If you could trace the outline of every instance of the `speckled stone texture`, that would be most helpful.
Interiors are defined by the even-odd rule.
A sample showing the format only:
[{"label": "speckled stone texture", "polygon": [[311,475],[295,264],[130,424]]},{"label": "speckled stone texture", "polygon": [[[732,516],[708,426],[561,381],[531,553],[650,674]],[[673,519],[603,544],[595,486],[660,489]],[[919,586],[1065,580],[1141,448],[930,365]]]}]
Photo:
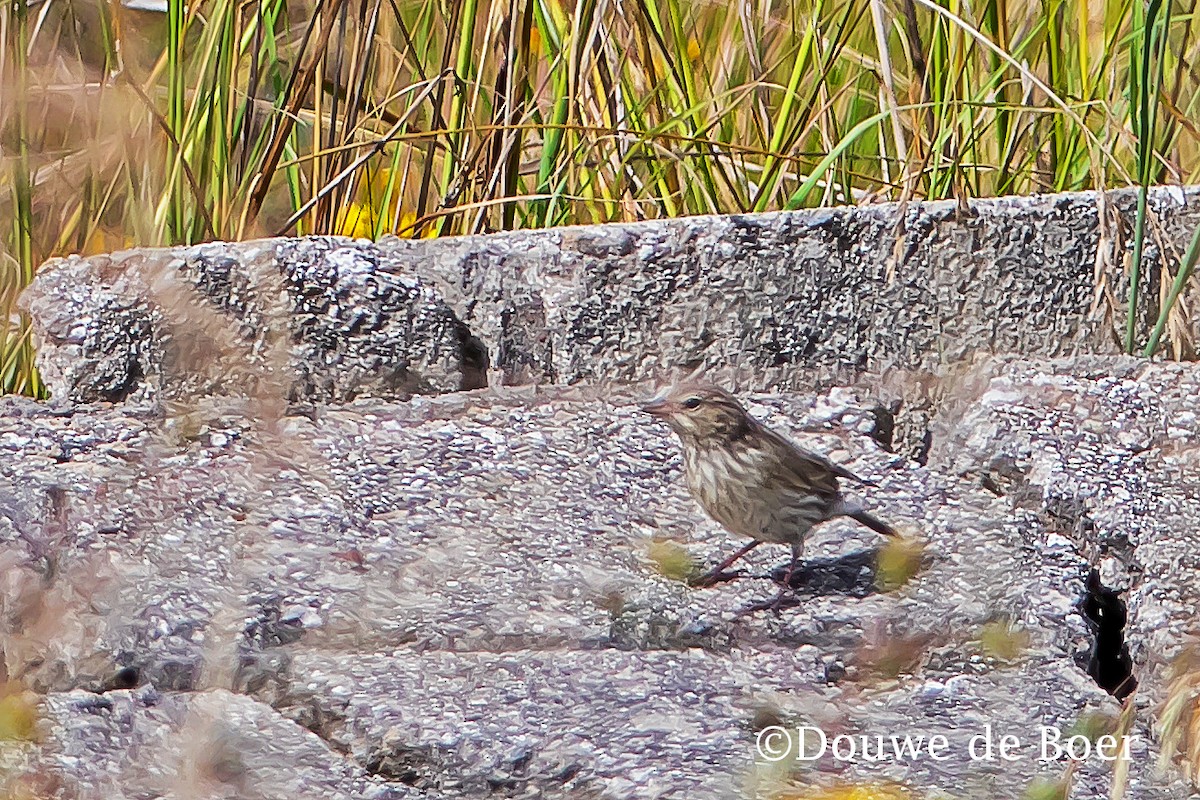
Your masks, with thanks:
[{"label": "speckled stone texture", "polygon": [[[1165,666],[1197,630],[1198,585],[1196,368],[1091,356],[1052,362],[991,359],[906,389],[932,398],[926,464],[882,448],[873,380],[814,392],[782,390],[746,396],[752,414],[876,484],[847,488],[926,550],[922,569],[899,590],[823,585],[780,615],[737,616],[741,609],[775,590],[758,576],[699,591],[660,574],[650,556],[670,540],[709,564],[738,545],[687,498],[671,433],[636,409],[651,386],[499,388],[390,402],[359,400],[294,416],[217,396],[196,400],[179,417],[149,402],[71,406],[0,400],[0,529],[5,660],[9,670],[45,694],[42,745],[25,747],[23,771],[74,796],[158,796],[179,764],[213,796],[716,798],[805,792],[831,781],[903,781],[925,797],[1018,798],[1039,777],[1061,779],[1067,763],[1037,760],[1037,727],[1116,717],[1120,707],[1085,672],[1093,635],[1076,608],[1092,565],[1129,601],[1128,641],[1140,682],[1128,798],[1174,800],[1190,796],[1177,771],[1156,772],[1156,721]],[[771,724],[820,726],[831,733],[947,735],[955,756],[944,762],[772,764],[754,755],[755,733]],[[869,570],[879,537],[845,519],[820,527],[805,552],[815,571]],[[1004,763],[971,762],[964,748],[988,724],[1025,741],[1019,760]],[[1108,796],[1111,767],[1092,760],[1074,771],[1073,798]],[[1007,663],[988,634],[1002,621],[1017,626],[1021,643]],[[786,559],[781,548],[762,547],[749,560],[751,575],[763,575]],[[121,669],[138,687],[113,689]]]},{"label": "speckled stone texture", "polygon": [[301,798],[329,798],[333,800],[398,800],[411,796],[403,785],[393,786],[376,779],[352,761],[338,755],[312,733],[282,719],[268,707],[248,697],[217,689],[189,694],[162,693],[150,686],[100,695],[82,691],[66,692],[49,696],[42,709],[47,721],[69,721],[73,735],[56,739],[54,759],[64,778],[58,785],[72,796],[104,798],[163,797],[281,800]]},{"label": "speckled stone texture", "polygon": [[209,394],[231,394],[283,401],[344,402],[360,396],[404,398],[416,393],[438,393],[484,386],[487,354],[437,292],[411,272],[383,260],[373,247],[345,240],[265,240],[238,245],[221,243],[165,250],[138,250],[86,259],[75,257],[47,262],[22,297],[35,322],[39,369],[53,395],[83,402],[133,400],[150,397],[171,401]]},{"label": "speckled stone texture", "polygon": [[[642,380],[697,366],[738,369],[737,383],[747,390],[844,384],[862,371],[930,371],[979,354],[1019,353],[1031,358],[1118,351],[1116,330],[1123,329],[1127,287],[1123,242],[1134,215],[1134,194],[1109,192],[980,200],[964,212],[952,203],[918,203],[553,229],[429,241],[385,240],[377,244],[320,238],[227,244],[59,261],[45,267],[23,301],[34,315],[43,371],[53,392],[79,400],[116,399],[165,384],[209,390],[215,385],[284,385],[292,399],[340,401],[363,395],[388,398],[482,386],[489,366],[494,380],[510,385]],[[1157,189],[1149,202],[1174,266],[1200,220],[1199,190]],[[1140,341],[1148,334],[1164,274],[1156,235],[1149,238],[1143,274]]]},{"label": "speckled stone texture", "polygon": [[[862,371],[935,369],[983,353],[1043,356],[1118,352],[1115,329],[1124,325],[1126,286],[1122,243],[1134,217],[1135,194],[1115,191],[1101,197],[1092,192],[973,201],[967,214],[949,202],[678,219],[665,222],[562,228],[538,234],[516,233],[432,243],[388,240],[380,248],[439,277],[442,290],[469,326],[488,343],[493,360],[510,383],[545,380],[567,383],[601,379],[638,380],[681,367],[737,367],[739,383],[749,389],[843,383]],[[1150,204],[1173,251],[1172,269],[1200,221],[1200,190],[1154,190]],[[1143,271],[1142,339],[1153,318],[1161,271],[1156,243]]]},{"label": "speckled stone texture", "polygon": [[1135,359],[1076,359],[1069,374],[1046,375],[1042,367],[1000,361],[977,373],[959,395],[960,409],[945,412],[936,428],[930,462],[955,475],[977,477],[1018,506],[1039,513],[1045,525],[1100,569],[1106,585],[1125,591],[1130,613],[1127,634],[1136,664],[1150,670],[1175,657],[1200,634],[1200,424],[1195,398],[1200,397],[1200,370],[1189,364],[1151,364]]}]

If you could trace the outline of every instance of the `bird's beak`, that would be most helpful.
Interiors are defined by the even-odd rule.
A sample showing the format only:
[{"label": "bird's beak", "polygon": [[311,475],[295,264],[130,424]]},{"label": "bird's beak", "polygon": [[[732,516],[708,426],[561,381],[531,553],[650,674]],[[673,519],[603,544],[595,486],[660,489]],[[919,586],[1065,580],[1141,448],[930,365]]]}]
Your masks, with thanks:
[{"label": "bird's beak", "polygon": [[641,406],[642,411],[657,417],[667,417],[670,413],[670,406],[666,399],[660,398],[656,398]]}]

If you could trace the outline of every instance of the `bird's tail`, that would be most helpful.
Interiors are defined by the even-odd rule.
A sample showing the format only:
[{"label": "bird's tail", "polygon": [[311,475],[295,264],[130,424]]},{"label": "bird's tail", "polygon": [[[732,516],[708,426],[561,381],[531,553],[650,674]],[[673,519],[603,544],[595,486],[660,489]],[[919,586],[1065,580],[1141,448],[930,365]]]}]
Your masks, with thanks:
[{"label": "bird's tail", "polygon": [[843,509],[842,513],[878,533],[890,537],[899,537],[900,533],[886,523],[874,516],[858,505],[846,504]]}]

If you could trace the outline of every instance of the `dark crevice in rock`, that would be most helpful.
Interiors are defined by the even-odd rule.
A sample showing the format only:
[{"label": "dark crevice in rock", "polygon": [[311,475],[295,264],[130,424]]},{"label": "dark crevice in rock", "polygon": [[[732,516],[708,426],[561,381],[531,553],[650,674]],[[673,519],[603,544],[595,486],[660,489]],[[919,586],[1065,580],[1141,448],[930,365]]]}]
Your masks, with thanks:
[{"label": "dark crevice in rock", "polygon": [[434,789],[438,787],[438,774],[442,771],[443,765],[431,748],[409,746],[394,742],[386,742],[381,742],[368,753],[362,762],[363,769],[388,781],[398,782],[422,790]]},{"label": "dark crevice in rock", "polygon": [[251,603],[258,606],[258,613],[245,627],[238,645],[238,661],[232,684],[233,691],[253,696],[266,704],[279,709],[278,699],[286,695],[289,686],[288,673],[293,658],[286,648],[300,640],[305,632],[298,619],[284,619],[281,607],[281,597],[266,595],[255,598]]},{"label": "dark crevice in rock", "polygon": [[101,402],[120,403],[129,398],[146,378],[144,359],[155,329],[152,312],[127,302],[110,298],[101,304],[95,317],[105,323],[97,326],[85,340],[77,363],[82,364],[70,387],[59,387],[59,392],[78,402]]},{"label": "dark crevice in rock", "polygon": [[1132,671],[1132,662],[1124,636],[1127,614],[1126,606],[1118,592],[1103,586],[1097,569],[1093,568],[1088,575],[1085,594],[1079,605],[1080,611],[1096,637],[1088,657],[1087,672],[1100,687],[1121,701],[1136,689],[1138,682]]},{"label": "dark crevice in rock", "polygon": [[999,455],[992,458],[985,469],[979,474],[979,483],[982,488],[998,497],[1012,496],[1014,506],[1041,510],[1041,490],[1029,486],[1026,471],[1026,467],[1010,456]]},{"label": "dark crevice in rock", "polygon": [[624,599],[618,596],[605,598],[612,616],[607,636],[599,637],[586,645],[593,649],[613,649],[629,651],[676,650],[701,649],[713,652],[729,652],[734,644],[727,632],[704,620],[681,621],[675,614],[651,610],[634,603],[626,604]]},{"label": "dark crevice in rock", "polygon": [[[285,688],[282,695],[274,702],[268,703],[286,718],[308,730],[318,737],[333,751],[347,757],[351,757],[351,750],[341,734],[345,727],[347,719],[344,707],[338,706],[331,707],[326,699],[305,690],[295,691]],[[264,700],[260,694],[257,699]]]},{"label": "dark crevice in rock", "polygon": [[242,656],[231,687],[234,692],[246,695],[271,708],[282,717],[309,731],[321,740],[331,751],[345,758],[353,758],[350,746],[345,740],[344,733],[347,721],[344,705],[328,697],[323,697],[296,684],[292,679],[292,658],[279,649],[270,653],[246,654]]},{"label": "dark crevice in rock", "polygon": [[96,388],[96,398],[102,401],[117,403],[124,401],[136,390],[145,377],[141,362],[132,353],[125,361],[124,367],[116,371],[116,377],[106,385]]},{"label": "dark crevice in rock", "polygon": [[137,687],[141,681],[141,670],[136,666],[125,666],[118,669],[100,688],[98,693],[102,693],[117,690],[129,690]]},{"label": "dark crevice in rock", "polygon": [[1065,536],[1073,541],[1077,546],[1086,545],[1097,541],[1097,527],[1088,512],[1086,503],[1081,499],[1056,497],[1047,499],[1044,507],[1044,511],[1052,530]]},{"label": "dark crevice in rock", "polygon": [[874,418],[874,426],[868,435],[889,452],[894,452],[894,440],[896,425],[896,413],[899,409],[899,403],[895,402],[889,407],[882,404],[877,405],[869,411]]},{"label": "dark crevice in rock", "polygon": [[237,666],[232,681],[232,691],[253,696],[272,706],[278,705],[269,698],[281,696],[285,693],[288,683],[286,675],[291,663],[291,656],[280,648],[261,652],[247,650],[239,653]]},{"label": "dark crevice in rock", "polygon": [[243,632],[243,640],[250,648],[266,650],[292,644],[300,640],[304,633],[304,627],[298,618],[284,618],[282,610],[282,598],[274,595],[255,598],[251,603],[259,607],[257,616],[247,624]]},{"label": "dark crevice in rock", "polygon": [[933,444],[932,432],[930,428],[925,427],[915,439],[910,449],[905,454],[917,463],[923,466],[927,464],[928,456]]},{"label": "dark crevice in rock", "polygon": [[1000,483],[996,481],[994,476],[985,472],[980,475],[979,481],[981,488],[998,497],[1003,497],[1005,494],[1005,489]]},{"label": "dark crevice in rock", "polygon": [[[890,451],[925,466],[933,445],[933,422],[938,409],[932,401],[924,400],[912,403],[898,399],[888,407],[881,405],[872,410],[876,418],[876,426],[871,435]],[[886,429],[890,415],[890,431]],[[886,430],[886,440],[881,438]]]},{"label": "dark crevice in rock", "polygon": [[[1138,685],[1124,632],[1127,621],[1127,608],[1118,591],[1104,586],[1097,568],[1091,567],[1085,582],[1085,592],[1077,607],[1094,638],[1091,647],[1079,656],[1078,661],[1098,686],[1119,700],[1126,698]],[[1104,556],[1116,556],[1133,574],[1141,571],[1135,568],[1131,544],[1124,534],[1103,532],[1090,515],[1086,500],[1072,497],[1050,497],[1043,500],[1041,512],[1049,530],[1070,540],[1084,562],[1094,564]],[[1021,493],[1035,493],[1038,488],[1026,483]],[[1030,498],[1025,507],[1034,507],[1034,501]]]},{"label": "dark crevice in rock", "polygon": [[458,323],[458,334],[461,350],[461,363],[462,375],[460,388],[464,391],[484,388],[488,387],[488,372],[489,366],[487,346],[480,337],[474,335],[466,324]]},{"label": "dark crevice in rock", "polygon": [[1113,557],[1121,563],[1134,585],[1139,581],[1142,571],[1134,552],[1135,548],[1125,532],[1101,529],[1091,517],[1085,500],[1074,498],[1049,498],[1043,503],[1042,512],[1051,530],[1070,539],[1086,562],[1095,563],[1105,557]]}]

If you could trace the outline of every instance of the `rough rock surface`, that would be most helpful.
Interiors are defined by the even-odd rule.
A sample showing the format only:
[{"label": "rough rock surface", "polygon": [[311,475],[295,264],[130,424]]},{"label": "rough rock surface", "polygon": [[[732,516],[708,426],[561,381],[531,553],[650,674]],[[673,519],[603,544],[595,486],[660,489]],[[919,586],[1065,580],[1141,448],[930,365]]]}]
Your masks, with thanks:
[{"label": "rough rock surface", "polygon": [[[847,521],[829,522],[808,544],[810,583],[802,605],[774,615],[737,616],[742,607],[773,592],[770,582],[753,577],[700,591],[666,576],[673,541],[706,561],[739,545],[699,512],[682,487],[675,444],[667,430],[638,412],[634,400],[650,388],[500,388],[392,403],[358,401],[297,416],[211,396],[165,419],[155,404],[40,405],[17,399],[0,400],[0,530],[6,665],[11,675],[44,692],[44,745],[27,754],[26,775],[53,777],[69,794],[145,796],[164,791],[158,764],[181,763],[228,797],[258,785],[270,796],[717,798],[764,795],[794,783],[795,797],[828,780],[902,781],[929,797],[1016,797],[1039,778],[1061,779],[1068,764],[1037,759],[1038,725],[1080,729],[1121,709],[1086,673],[1093,634],[1076,609],[1093,564],[1129,599],[1128,641],[1141,685],[1127,797],[1177,800],[1190,794],[1176,773],[1152,768],[1158,744],[1152,729],[1165,661],[1197,632],[1197,424],[1192,400],[1200,390],[1197,368],[1100,357],[1050,362],[988,361],[917,388],[934,398],[927,464],[904,458],[876,444],[881,421],[870,381],[813,394],[782,391],[750,397],[752,413],[877,484],[854,489],[875,511],[925,546],[920,571],[888,592],[864,552],[882,545],[872,533]],[[953,757],[895,763],[771,762],[754,753],[757,732],[778,725],[874,735],[945,733]],[[1024,742],[1015,762],[971,761],[967,742],[987,724]],[[1072,798],[1107,796],[1112,766],[1091,760],[1074,769]],[[766,573],[785,556],[766,546],[749,559],[752,573]]]},{"label": "rough rock surface", "polygon": [[297,401],[344,402],[360,396],[403,398],[415,393],[434,393],[476,388],[485,384],[486,354],[465,325],[434,289],[415,275],[381,259],[375,248],[345,240],[301,239],[135,251],[85,259],[72,257],[46,263],[22,299],[35,321],[39,368],[52,394],[76,401],[117,401],[157,396],[167,401],[215,392]]},{"label": "rough rock surface", "polygon": [[1150,364],[1137,359],[1076,359],[1069,374],[1046,375],[1040,368],[1001,362],[977,373],[958,394],[956,410],[945,409],[935,431],[930,464],[960,476],[976,476],[997,493],[1010,497],[1015,505],[1040,514],[1046,525],[1098,567],[1106,584],[1126,592],[1129,614],[1127,633],[1136,663],[1148,670],[1179,655],[1181,647],[1200,634],[1200,549],[1196,538],[1200,493],[1200,423],[1195,402],[1200,393],[1200,370],[1189,364]]},{"label": "rough rock surface", "polygon": [[[117,399],[134,392],[144,378],[161,382],[165,347],[168,378],[180,382],[254,384],[266,372],[303,399],[402,398],[409,394],[480,386],[488,364],[504,384],[640,381],[684,366],[737,367],[743,389],[836,385],[863,371],[931,371],[983,352],[1041,357],[1118,352],[1116,329],[1123,329],[1127,287],[1122,241],[1135,213],[1133,193],[1109,192],[978,200],[965,214],[953,203],[921,203],[568,228],[429,241],[388,240],[375,244],[324,239],[276,240],[68,260],[44,268],[24,301],[36,320],[43,367],[53,392],[78,400]],[[1154,191],[1150,205],[1174,266],[1200,220],[1197,189]],[[1144,341],[1165,274],[1157,235],[1149,241],[1142,288]],[[202,344],[173,342],[187,357],[171,357],[171,330],[204,331]],[[281,356],[275,340],[286,333],[295,346]]]},{"label": "rough rock surface", "polygon": [[[542,380],[570,383],[600,379],[641,380],[682,366],[737,367],[740,385],[750,389],[845,382],[862,371],[931,370],[983,353],[1041,356],[1119,352],[1116,328],[1123,328],[1127,286],[1121,244],[1134,216],[1135,194],[1115,191],[1101,198],[1093,192],[973,201],[967,214],[950,202],[692,218],[628,225],[587,226],[430,242],[384,240],[379,249],[437,279],[446,297],[489,347],[493,361],[511,384]],[[1151,202],[1176,262],[1200,221],[1200,191],[1157,190]],[[1146,265],[1142,290],[1144,339],[1161,276],[1157,244]]]},{"label": "rough rock surface", "polygon": [[254,699],[222,690],[193,693],[162,693],[149,686],[133,691],[117,691],[102,695],[79,691],[50,695],[42,710],[52,730],[69,729],[70,736],[55,736],[42,756],[45,770],[58,773],[59,783],[76,797],[178,797],[290,799],[307,797],[340,800],[388,800],[410,796],[405,787],[392,786],[334,752],[314,734],[285,719]]}]

